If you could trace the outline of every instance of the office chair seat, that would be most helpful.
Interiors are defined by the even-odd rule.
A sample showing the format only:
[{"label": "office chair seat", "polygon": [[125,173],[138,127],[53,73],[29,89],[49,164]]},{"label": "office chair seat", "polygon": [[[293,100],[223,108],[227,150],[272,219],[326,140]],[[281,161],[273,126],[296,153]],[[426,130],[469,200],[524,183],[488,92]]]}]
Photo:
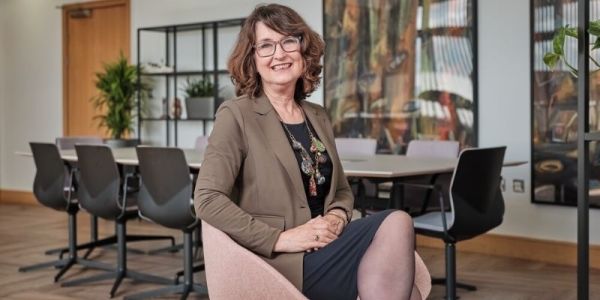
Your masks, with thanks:
[{"label": "office chair seat", "polygon": [[[416,230],[426,230],[443,233],[444,229],[442,219],[441,212],[431,212],[420,216],[413,218],[414,226]],[[450,212],[445,212],[445,216],[447,221],[448,226],[451,227],[454,222],[454,214]]]}]

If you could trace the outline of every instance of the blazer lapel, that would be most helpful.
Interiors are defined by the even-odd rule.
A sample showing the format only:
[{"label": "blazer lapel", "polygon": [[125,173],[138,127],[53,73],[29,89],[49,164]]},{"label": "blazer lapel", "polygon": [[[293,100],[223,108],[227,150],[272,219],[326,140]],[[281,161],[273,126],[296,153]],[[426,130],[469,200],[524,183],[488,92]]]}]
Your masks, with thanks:
[{"label": "blazer lapel", "polygon": [[325,146],[332,163],[333,167],[330,189],[325,201],[325,208],[326,210],[335,195],[337,179],[339,175],[338,173],[339,165],[338,167],[339,159],[333,144],[336,141],[332,141],[327,133],[327,123],[325,119],[327,116],[321,113],[316,109],[307,104],[305,101],[302,101],[302,107],[307,118],[308,118],[316,132],[320,140]]},{"label": "blazer lapel", "polygon": [[308,206],[299,166],[297,162],[296,158],[275,111],[266,96],[263,95],[255,99],[254,110],[257,114],[256,119],[272,152],[273,152],[288,174],[295,191],[300,200]]}]

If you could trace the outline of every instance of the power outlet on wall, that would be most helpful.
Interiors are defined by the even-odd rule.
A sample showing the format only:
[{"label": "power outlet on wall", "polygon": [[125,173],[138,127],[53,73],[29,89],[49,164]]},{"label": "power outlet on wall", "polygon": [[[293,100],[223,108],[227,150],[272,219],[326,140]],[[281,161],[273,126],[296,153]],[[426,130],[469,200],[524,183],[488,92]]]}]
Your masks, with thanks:
[{"label": "power outlet on wall", "polygon": [[520,179],[514,179],[513,182],[513,192],[518,193],[524,193],[525,191],[525,185],[524,180]]}]

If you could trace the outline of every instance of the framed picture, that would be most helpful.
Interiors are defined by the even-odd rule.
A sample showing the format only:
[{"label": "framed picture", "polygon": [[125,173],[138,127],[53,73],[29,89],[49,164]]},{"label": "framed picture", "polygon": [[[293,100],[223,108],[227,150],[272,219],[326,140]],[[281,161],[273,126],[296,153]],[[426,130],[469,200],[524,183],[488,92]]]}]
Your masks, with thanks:
[{"label": "framed picture", "polygon": [[438,140],[458,140],[462,147],[477,146],[477,83],[476,0],[471,0],[324,0],[324,37],[326,44],[324,75],[325,106],[330,116],[336,137],[353,137],[378,139],[377,153],[404,153],[409,141],[415,139]]},{"label": "framed picture", "polygon": [[[537,203],[577,206],[577,138],[578,132],[577,93],[577,75],[573,72],[577,67],[577,39],[567,36],[562,47],[564,55],[552,68],[543,60],[556,50],[553,38],[560,28],[565,26],[577,28],[577,0],[531,0],[531,25],[531,120],[532,202]],[[598,116],[600,112],[600,73],[597,65],[590,63],[590,89],[589,101],[590,131],[600,131]],[[590,181],[590,207],[600,207],[600,146],[595,143],[590,143],[591,168]],[[590,20],[600,20],[600,0],[585,0],[590,2]],[[600,51],[590,51],[593,60],[600,61]]]}]

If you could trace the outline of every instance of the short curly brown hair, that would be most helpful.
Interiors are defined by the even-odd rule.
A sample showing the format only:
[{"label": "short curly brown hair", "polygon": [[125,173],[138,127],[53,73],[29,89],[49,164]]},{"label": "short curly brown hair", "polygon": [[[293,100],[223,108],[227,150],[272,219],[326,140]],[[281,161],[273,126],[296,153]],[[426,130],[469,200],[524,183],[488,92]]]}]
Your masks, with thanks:
[{"label": "short curly brown hair", "polygon": [[297,12],[286,6],[276,4],[258,5],[248,17],[243,24],[236,43],[228,62],[228,69],[231,75],[231,79],[235,86],[237,96],[246,95],[252,98],[258,97],[263,92],[261,79],[256,67],[254,56],[254,45],[256,41],[255,26],[258,22],[262,22],[267,26],[281,34],[291,36],[300,36],[302,43],[301,52],[304,62],[304,69],[301,78],[296,83],[294,98],[297,103],[309,96],[320,84],[322,65],[320,60],[323,55],[325,44],[321,36],[311,29]]}]

